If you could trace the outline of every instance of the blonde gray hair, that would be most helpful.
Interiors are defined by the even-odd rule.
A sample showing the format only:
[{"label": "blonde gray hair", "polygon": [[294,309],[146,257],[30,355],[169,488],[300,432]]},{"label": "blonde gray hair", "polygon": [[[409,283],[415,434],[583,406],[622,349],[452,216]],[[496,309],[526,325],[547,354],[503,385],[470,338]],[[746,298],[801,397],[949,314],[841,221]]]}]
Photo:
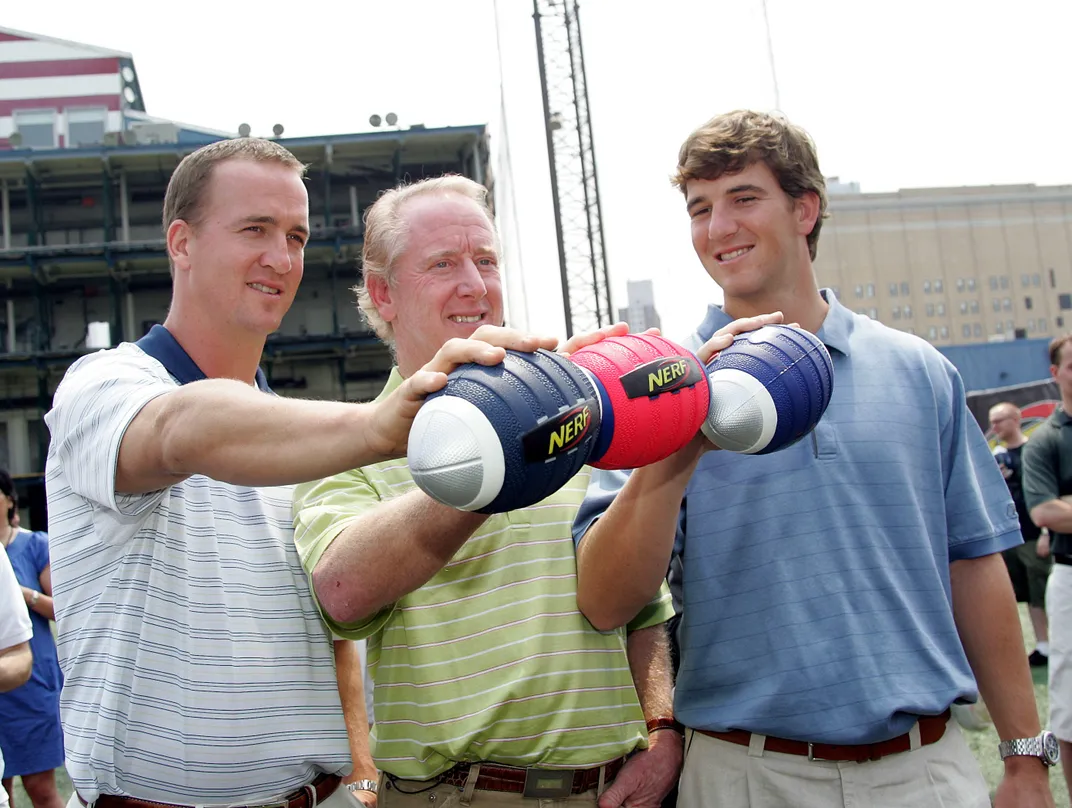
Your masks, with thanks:
[{"label": "blonde gray hair", "polygon": [[368,290],[367,278],[376,275],[392,285],[394,264],[407,247],[408,225],[402,209],[406,202],[419,196],[456,194],[475,201],[488,217],[490,227],[495,236],[496,251],[501,253],[498,235],[494,225],[493,213],[489,205],[487,187],[461,175],[445,175],[408,184],[404,183],[384,192],[366,211],[364,217],[365,228],[362,255],[362,281],[352,289],[357,295],[358,307],[366,321],[379,338],[389,345],[394,343],[393,327],[381,317]]}]

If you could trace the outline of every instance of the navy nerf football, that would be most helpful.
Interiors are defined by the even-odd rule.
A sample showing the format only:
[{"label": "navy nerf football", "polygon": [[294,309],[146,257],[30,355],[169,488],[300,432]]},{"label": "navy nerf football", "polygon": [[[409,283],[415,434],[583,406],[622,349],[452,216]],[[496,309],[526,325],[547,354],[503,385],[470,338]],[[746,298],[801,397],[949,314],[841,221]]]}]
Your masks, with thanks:
[{"label": "navy nerf football", "polygon": [[441,503],[464,510],[495,514],[529,506],[553,494],[581,469],[591,453],[599,431],[600,417],[596,390],[584,372],[563,356],[542,350],[535,353],[508,352],[503,364],[489,367],[473,364],[462,365],[449,374],[446,388],[428,397],[412,424],[408,447],[408,462],[413,479],[424,492]]},{"label": "navy nerf football", "polygon": [[817,337],[803,329],[786,325],[769,325],[739,336],[707,365],[710,388],[710,411],[701,431],[716,445],[724,450],[752,454],[767,454],[790,446],[812,432],[830,403],[833,381],[833,368],[829,352]]}]

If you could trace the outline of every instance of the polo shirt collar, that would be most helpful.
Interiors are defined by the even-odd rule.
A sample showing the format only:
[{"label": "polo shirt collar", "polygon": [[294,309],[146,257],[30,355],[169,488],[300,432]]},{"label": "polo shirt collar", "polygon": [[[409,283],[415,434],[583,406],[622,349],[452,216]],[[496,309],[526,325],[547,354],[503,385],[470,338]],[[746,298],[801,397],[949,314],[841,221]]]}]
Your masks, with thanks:
[{"label": "polo shirt collar", "polygon": [[400,386],[404,380],[397,366],[391,368],[389,377],[384,387],[374,401],[378,402],[384,399]]},{"label": "polo shirt collar", "polygon": [[[832,290],[825,288],[819,291],[829,306],[828,312],[817,334],[819,338],[829,349],[833,349],[846,356],[850,355],[851,336],[855,325],[853,314],[838,301]],[[711,305],[698,331],[704,341],[710,338],[716,331],[732,322],[732,318],[719,306]]]},{"label": "polo shirt collar", "polygon": [[[159,361],[171,376],[182,385],[207,378],[205,374],[182,347],[175,338],[164,326],[157,324],[152,327],[149,332],[135,343],[143,352]],[[257,387],[263,392],[272,393],[262,369],[258,366],[255,378]]]}]

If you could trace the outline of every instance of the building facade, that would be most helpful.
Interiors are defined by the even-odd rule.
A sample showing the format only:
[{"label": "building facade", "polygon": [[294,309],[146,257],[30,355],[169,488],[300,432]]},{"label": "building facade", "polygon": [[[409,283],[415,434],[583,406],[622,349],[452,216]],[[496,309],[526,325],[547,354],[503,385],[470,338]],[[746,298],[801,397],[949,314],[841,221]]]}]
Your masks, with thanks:
[{"label": "building facade", "polygon": [[940,346],[1047,337],[1072,329],[1072,186],[1022,185],[904,190],[894,193],[856,193],[854,186],[839,183],[830,197],[829,218],[823,225],[815,267],[820,284],[833,287],[845,305],[895,328],[917,334]]},{"label": "building facade", "polygon": [[627,281],[627,295],[628,305],[618,309],[618,319],[628,323],[632,332],[638,332],[651,328],[661,328],[661,319],[655,307],[653,282],[649,280]]}]

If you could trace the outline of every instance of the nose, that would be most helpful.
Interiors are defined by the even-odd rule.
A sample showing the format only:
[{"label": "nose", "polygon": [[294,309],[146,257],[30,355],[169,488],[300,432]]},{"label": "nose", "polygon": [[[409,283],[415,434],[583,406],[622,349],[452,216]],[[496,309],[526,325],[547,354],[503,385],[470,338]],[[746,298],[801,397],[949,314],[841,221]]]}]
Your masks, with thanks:
[{"label": "nose", "polygon": [[723,206],[713,206],[708,223],[708,237],[710,241],[717,242],[735,234],[739,228],[737,223],[733,217]]},{"label": "nose", "polygon": [[473,260],[467,257],[459,264],[458,281],[458,296],[463,297],[470,297],[480,301],[487,295],[487,288],[482,274]]},{"label": "nose", "polygon": [[293,257],[290,243],[286,234],[280,232],[268,239],[261,257],[261,265],[280,275],[285,275],[293,269]]}]

